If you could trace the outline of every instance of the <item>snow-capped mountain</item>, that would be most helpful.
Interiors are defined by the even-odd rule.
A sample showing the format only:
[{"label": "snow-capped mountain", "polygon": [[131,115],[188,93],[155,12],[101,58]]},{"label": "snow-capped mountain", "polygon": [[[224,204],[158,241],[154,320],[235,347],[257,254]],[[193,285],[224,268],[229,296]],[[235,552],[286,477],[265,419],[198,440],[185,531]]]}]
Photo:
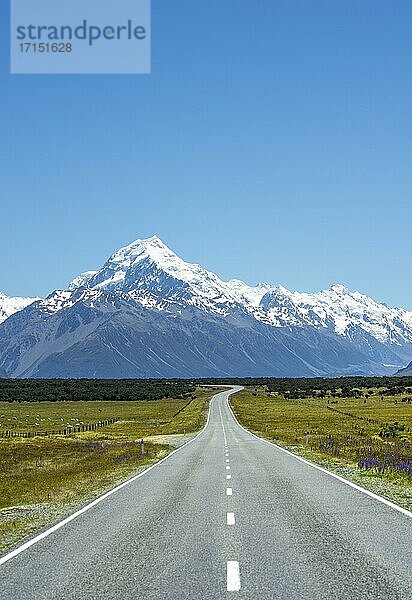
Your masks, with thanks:
[{"label": "snow-capped mountain", "polygon": [[360,328],[381,343],[400,345],[412,343],[412,312],[401,309],[387,307],[358,292],[351,292],[341,284],[334,284],[327,290],[312,294],[292,292],[280,285],[260,284],[254,288],[235,278],[226,283],[216,275],[200,266],[183,261],[158,238],[155,236],[144,240],[138,240],[114,253],[100,270],[86,272],[71,282],[69,290],[84,285],[90,288],[123,291],[131,294],[134,299],[144,304],[163,309],[166,303],[193,306],[219,314],[227,314],[234,306],[239,306],[257,319],[277,327],[306,326],[331,329],[339,335],[351,337],[354,329]]},{"label": "snow-capped mountain", "polygon": [[67,290],[55,291],[43,300],[38,300],[6,319],[0,327],[0,366],[9,376],[104,377],[132,377],[250,375],[295,376],[392,373],[409,362],[412,356],[412,313],[403,309],[389,308],[358,292],[351,292],[340,284],[315,294],[292,292],[279,285],[260,284],[254,287],[235,279],[226,282],[201,266],[184,261],[155,236],[144,240],[138,240],[114,253],[101,268],[81,274],[70,283]]},{"label": "snow-capped mountain", "polygon": [[358,292],[351,292],[341,284],[334,284],[329,289],[314,294],[291,292],[280,286],[266,294],[261,301],[261,307],[265,310],[269,320],[274,326],[285,326],[292,324],[299,326],[306,325],[333,329],[337,334],[350,338],[356,328],[360,328],[378,341],[387,344],[401,345],[412,343],[412,312],[396,308],[390,308],[384,304],[380,304],[368,297]]},{"label": "snow-capped mountain", "polygon": [[13,314],[25,308],[25,307],[39,299],[40,298],[12,297],[8,296],[1,292],[0,293],[0,324]]},{"label": "snow-capped mountain", "polygon": [[111,291],[116,290],[129,293],[137,302],[163,310],[168,305],[194,306],[204,310],[219,314],[226,314],[234,305],[257,306],[265,293],[272,288],[266,284],[254,288],[236,280],[225,282],[213,273],[208,271],[199,265],[185,262],[164,244],[156,235],[148,239],[138,240],[114,253],[106,262],[100,270],[87,272],[74,279],[69,285],[69,290],[77,289],[81,284],[91,288]]},{"label": "snow-capped mountain", "polygon": [[269,326],[238,310],[225,316],[192,307],[161,310],[146,307],[125,292],[80,288],[67,297],[58,292],[51,294],[46,300],[33,303],[24,310],[13,315],[0,326],[0,366],[12,377],[102,377],[121,378],[144,377],[184,377],[258,375],[266,374],[277,376],[288,374],[292,376],[334,373],[359,372],[359,365],[373,371],[379,367],[354,348],[343,338],[321,334],[315,330],[301,329],[297,343],[296,332]]}]

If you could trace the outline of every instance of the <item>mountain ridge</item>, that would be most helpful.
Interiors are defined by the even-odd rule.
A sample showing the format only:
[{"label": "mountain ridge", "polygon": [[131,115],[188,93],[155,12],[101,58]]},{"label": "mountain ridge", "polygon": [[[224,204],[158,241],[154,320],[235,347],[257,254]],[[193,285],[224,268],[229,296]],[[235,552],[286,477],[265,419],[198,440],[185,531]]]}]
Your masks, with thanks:
[{"label": "mountain ridge", "polygon": [[[342,333],[353,324],[360,324],[359,318],[354,322],[353,315],[365,316],[363,327],[367,332],[380,341],[388,341],[395,336],[401,341],[412,343],[412,311],[400,308],[391,308],[357,291],[353,292],[341,284],[332,284],[329,289],[313,293],[291,292],[281,285],[262,284],[252,287],[240,280],[232,279],[226,282],[213,273],[196,264],[188,263],[182,260],[155,235],[145,240],[138,239],[114,253],[102,267],[87,282],[87,286],[108,289],[118,289],[122,291],[133,292],[135,298],[140,298],[138,291],[146,291],[149,287],[153,295],[153,279],[159,284],[157,290],[162,297],[170,293],[170,285],[165,291],[150,269],[151,281],[142,276],[142,267],[157,265],[156,275],[160,276],[162,270],[176,281],[182,281],[187,285],[186,296],[192,291],[208,300],[205,307],[221,313],[221,305],[240,304],[257,318],[261,318],[275,326],[301,325],[309,324],[327,327],[332,321],[338,334]],[[294,315],[288,319],[282,318],[282,311],[271,309],[284,306],[288,301]],[[140,279],[136,281],[136,262],[140,270]],[[108,280],[107,275],[114,272],[115,276]],[[312,311],[312,321],[308,316],[308,311]],[[118,267],[113,269],[113,262]],[[262,307],[266,314],[262,315]]]},{"label": "mountain ridge", "polygon": [[0,324],[5,321],[8,317],[17,312],[23,309],[30,304],[41,299],[38,297],[15,297],[9,296],[0,291]]},{"label": "mountain ridge", "polygon": [[396,375],[403,376],[412,376],[412,361],[404,368],[399,370],[396,374]]},{"label": "mountain ridge", "polygon": [[13,377],[79,376],[116,377],[253,375],[293,376],[392,373],[409,362],[412,355],[412,312],[388,307],[358,292],[352,292],[341,284],[334,284],[327,290],[311,294],[290,291],[280,285],[262,284],[251,286],[237,279],[226,281],[199,265],[185,262],[156,236],[143,240],[139,239],[113,253],[99,269],[85,272],[72,280],[66,290],[56,290],[44,299],[34,299],[20,310],[8,316],[0,326],[0,368]]}]

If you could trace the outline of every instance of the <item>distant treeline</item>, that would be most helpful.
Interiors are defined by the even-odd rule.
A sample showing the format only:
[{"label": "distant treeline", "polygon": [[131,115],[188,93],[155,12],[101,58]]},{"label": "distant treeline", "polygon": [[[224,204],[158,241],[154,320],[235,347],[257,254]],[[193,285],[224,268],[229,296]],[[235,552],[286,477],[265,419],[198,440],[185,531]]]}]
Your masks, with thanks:
[{"label": "distant treeline", "polygon": [[236,378],[214,379],[213,378],[194,380],[193,383],[197,385],[206,384],[232,384],[255,387],[265,386],[269,392],[277,392],[295,398],[329,395],[347,397],[360,395],[360,390],[365,390],[379,389],[383,395],[393,395],[405,393],[412,393],[412,377],[389,376],[369,377],[351,376],[353,377],[321,378]]},{"label": "distant treeline", "polygon": [[268,390],[278,392],[293,398],[301,398],[317,396],[324,397],[328,395],[335,397],[353,397],[368,396],[378,390],[381,395],[386,395],[390,396],[407,393],[412,393],[412,377],[400,377],[350,377],[328,378],[300,379],[281,379],[272,381],[268,386]]},{"label": "distant treeline", "polygon": [[195,386],[192,382],[185,380],[156,380],[152,379],[138,380],[102,380],[72,379],[68,380],[60,379],[0,379],[0,401],[9,402],[76,401],[134,401],[157,400],[164,398],[174,398],[183,399],[195,391]]},{"label": "distant treeline", "polygon": [[0,379],[0,401],[12,402],[17,401],[37,402],[44,401],[133,401],[156,400],[163,398],[184,398],[193,393],[198,385],[239,385],[250,387],[266,387],[269,392],[277,392],[292,398],[301,398],[319,396],[349,397],[367,393],[365,390],[379,389],[383,395],[393,395],[407,393],[412,394],[412,377],[362,377],[315,378],[206,378],[189,380],[177,379],[130,379],[126,380],[88,379]]}]

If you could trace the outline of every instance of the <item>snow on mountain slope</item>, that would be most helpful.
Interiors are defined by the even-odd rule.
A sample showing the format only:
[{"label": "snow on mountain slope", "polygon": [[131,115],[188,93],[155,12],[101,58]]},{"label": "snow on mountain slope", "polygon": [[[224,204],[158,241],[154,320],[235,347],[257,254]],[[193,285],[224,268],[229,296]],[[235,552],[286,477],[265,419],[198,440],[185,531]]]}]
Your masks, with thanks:
[{"label": "snow on mountain slope", "polygon": [[412,313],[402,309],[389,308],[357,292],[351,292],[341,285],[313,294],[292,292],[279,285],[261,284],[254,287],[235,279],[226,282],[201,266],[183,261],[156,236],[145,240],[138,240],[114,253],[100,269],[84,273],[72,281],[67,290],[57,290],[42,300],[22,299],[33,303],[7,318],[0,326],[0,367],[11,377],[79,376],[84,377],[108,376],[119,377],[237,375],[308,376],[350,374],[390,374],[410,361],[412,354]]},{"label": "snow on mountain slope", "polygon": [[90,280],[97,272],[98,271],[87,271],[83,273],[82,273],[78,276],[69,284],[68,289],[69,291],[74,290],[80,287],[87,287]]},{"label": "snow on mountain slope", "polygon": [[157,236],[143,240],[139,239],[115,252],[106,262],[100,270],[90,277],[81,276],[70,283],[69,289],[75,289],[77,282],[82,280],[91,288],[110,290],[118,290],[130,293],[134,299],[144,305],[164,310],[169,303],[193,306],[218,314],[225,314],[237,304],[244,306],[257,306],[265,293],[271,288],[267,284],[253,288],[242,282],[233,280],[226,283],[213,273],[198,265],[185,262],[164,244]]},{"label": "snow on mountain slope", "polygon": [[331,288],[315,294],[291,292],[281,286],[274,290],[267,293],[262,300],[261,305],[265,311],[270,323],[278,327],[290,325],[301,326],[309,325],[319,328],[331,328],[339,335],[350,337],[355,328],[360,328],[381,343],[399,345],[412,343],[412,312],[396,308],[390,308],[384,304],[380,304],[368,297],[358,292],[351,292],[341,284],[333,284]]},{"label": "snow on mountain slope", "polygon": [[226,315],[237,309],[246,312],[257,320],[276,327],[311,327],[331,330],[339,335],[352,339],[359,337],[359,332],[364,332],[380,343],[400,346],[412,344],[412,312],[401,309],[387,307],[358,292],[351,292],[342,285],[336,284],[318,293],[306,293],[292,292],[280,285],[261,284],[254,287],[236,279],[225,282],[213,273],[198,265],[185,262],[156,236],[146,239],[139,239],[115,252],[98,271],[92,271],[77,277],[68,288],[72,290],[82,284],[94,289],[115,290],[129,293],[133,299],[144,306],[166,311],[173,307],[193,306],[210,313]]},{"label": "snow on mountain slope", "polygon": [[234,300],[250,309],[258,308],[262,299],[265,294],[274,289],[274,286],[266,283],[259,283],[256,287],[252,287],[240,280],[236,279],[232,279],[225,283],[228,295],[230,295]]},{"label": "snow on mountain slope", "polygon": [[249,315],[216,315],[191,307],[176,312],[147,309],[135,302],[127,292],[78,289],[65,299],[65,306],[53,312],[48,309],[47,302],[57,306],[63,296],[58,292],[50,296],[46,303],[37,302],[6,320],[0,327],[0,368],[10,377],[191,377],[214,376],[314,376],[350,373],[373,373],[380,369],[380,364],[370,359],[351,345],[345,338],[311,329],[303,329],[298,336],[287,329],[275,328],[260,322]]},{"label": "snow on mountain slope", "polygon": [[173,278],[198,288],[199,292],[212,296],[218,291],[223,282],[215,275],[207,271],[198,265],[186,263],[167,247],[157,236],[146,239],[139,239],[115,252],[106,262],[102,268],[89,281],[89,286],[107,289],[122,289],[129,291],[139,285],[139,269],[149,264]]},{"label": "snow on mountain slope", "polygon": [[1,292],[0,293],[0,324],[4,321],[10,316],[15,313],[23,309],[27,306],[36,301],[41,299],[36,297],[34,298],[14,297],[10,297]]},{"label": "snow on mountain slope", "polygon": [[24,310],[8,319],[0,326],[0,345],[1,365],[11,376],[22,377],[32,374],[38,363],[57,352],[65,352],[72,346],[92,333],[103,322],[117,312],[139,311],[138,307],[128,295],[117,292],[113,293],[96,290],[86,290],[81,288],[73,293],[57,291],[44,300],[31,304]]}]

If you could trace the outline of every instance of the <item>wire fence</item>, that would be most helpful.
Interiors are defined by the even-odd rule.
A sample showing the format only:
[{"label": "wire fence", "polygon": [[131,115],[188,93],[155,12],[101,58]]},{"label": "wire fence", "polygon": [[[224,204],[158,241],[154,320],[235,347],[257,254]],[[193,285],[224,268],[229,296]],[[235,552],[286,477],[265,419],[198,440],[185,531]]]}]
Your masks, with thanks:
[{"label": "wire fence", "polygon": [[31,438],[39,436],[44,436],[63,435],[67,436],[76,433],[88,431],[93,431],[106,426],[111,425],[120,420],[119,416],[107,420],[89,424],[79,424],[71,426],[67,426],[64,428],[58,430],[38,431],[16,431],[10,430],[0,431],[0,438],[13,438],[17,437],[24,438]]}]

